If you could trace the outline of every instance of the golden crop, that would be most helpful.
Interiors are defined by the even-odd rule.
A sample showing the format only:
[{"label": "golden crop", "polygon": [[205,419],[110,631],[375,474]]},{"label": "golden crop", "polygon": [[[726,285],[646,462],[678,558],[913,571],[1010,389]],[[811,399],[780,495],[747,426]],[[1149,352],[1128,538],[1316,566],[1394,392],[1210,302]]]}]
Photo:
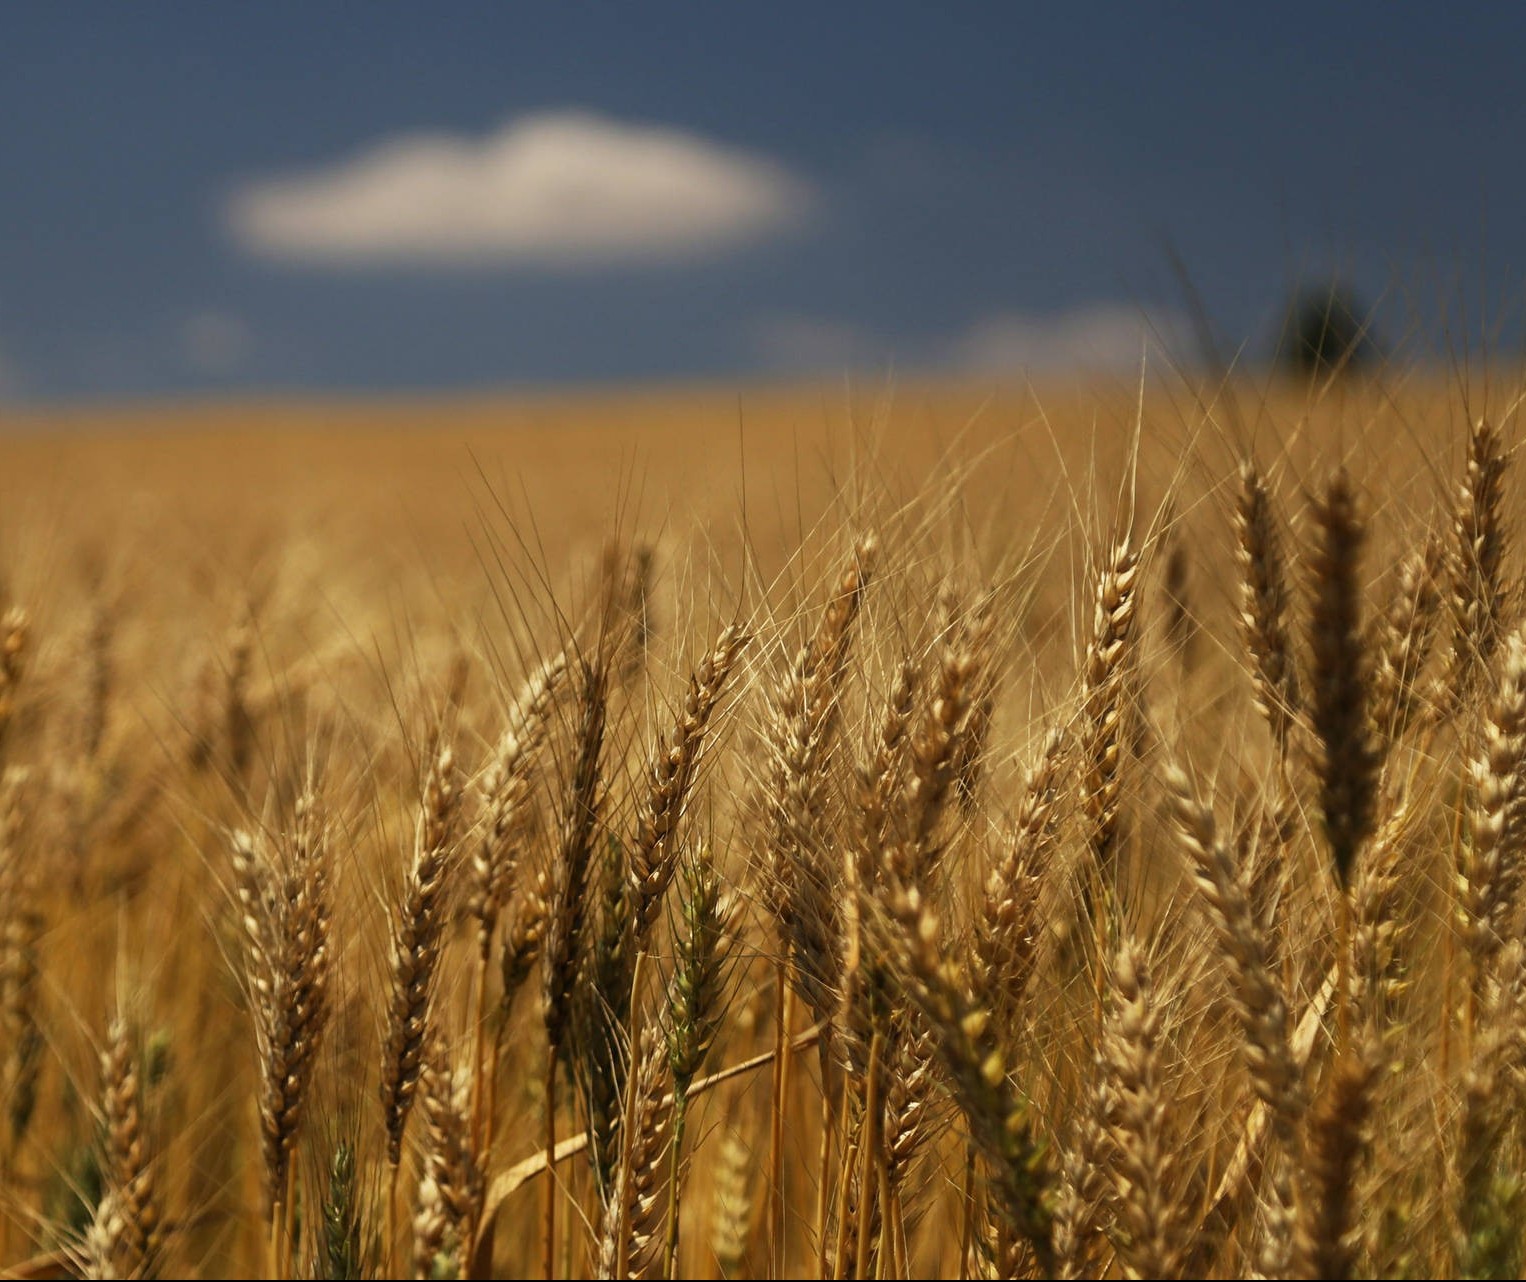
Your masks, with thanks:
[{"label": "golden crop", "polygon": [[689,389],[495,403],[213,407],[0,422],[0,1264],[18,1276],[1303,1276],[1520,1274],[1526,1166],[1526,644],[1513,398],[1393,375],[1323,389],[1160,385],[995,391],[928,385],[856,392]]}]

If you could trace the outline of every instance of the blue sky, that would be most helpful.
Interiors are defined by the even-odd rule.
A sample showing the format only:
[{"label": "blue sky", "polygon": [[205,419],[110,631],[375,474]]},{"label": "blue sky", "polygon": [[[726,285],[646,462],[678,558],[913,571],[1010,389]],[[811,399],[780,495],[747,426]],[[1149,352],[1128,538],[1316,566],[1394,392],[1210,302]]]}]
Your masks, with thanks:
[{"label": "blue sky", "polygon": [[475,388],[569,382],[916,369],[993,371],[1125,360],[1148,326],[1169,333],[1185,308],[1166,250],[1174,246],[1226,342],[1264,353],[1293,280],[1338,269],[1384,308],[1390,342],[1419,319],[1433,332],[1445,307],[1501,322],[1506,343],[1517,343],[1526,195],[1526,98],[1518,87],[1526,8],[1416,5],[905,5],[260,3],[256,5],[11,3],[0,17],[0,398],[35,401],[214,393]]}]

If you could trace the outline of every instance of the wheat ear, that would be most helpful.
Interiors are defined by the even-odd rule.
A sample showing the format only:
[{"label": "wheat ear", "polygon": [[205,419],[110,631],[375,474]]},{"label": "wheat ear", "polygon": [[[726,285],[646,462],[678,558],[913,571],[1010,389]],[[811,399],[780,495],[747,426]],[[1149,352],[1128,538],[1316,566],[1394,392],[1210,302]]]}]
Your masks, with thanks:
[{"label": "wheat ear", "polygon": [[1083,667],[1081,799],[1095,870],[1105,888],[1115,880],[1121,817],[1121,763],[1124,750],[1124,719],[1127,712],[1127,675],[1135,617],[1135,591],[1139,560],[1126,539],[1114,544],[1098,576],[1092,637]]},{"label": "wheat ear", "polygon": [[611,1195],[606,1201],[596,1276],[602,1279],[650,1277],[658,1261],[663,1215],[660,1183],[666,1149],[670,1142],[671,1107],[662,1087],[669,1058],[667,1040],[658,1028],[649,1025],[640,1035],[639,1061],[633,1071],[626,1116],[621,1128],[625,1140]]},{"label": "wheat ear", "polygon": [[1433,646],[1442,599],[1436,583],[1441,561],[1440,546],[1433,537],[1399,564],[1392,597],[1377,629],[1372,686],[1373,726],[1391,739],[1397,739],[1414,721],[1423,692],[1420,680]]},{"label": "wheat ear", "polygon": [[103,1092],[102,1099],[105,1145],[103,1172],[105,1194],[111,1201],[114,1276],[128,1278],[151,1277],[158,1267],[163,1241],[157,1179],[146,1132],[137,1046],[124,1020],[114,1019],[102,1059]]},{"label": "wheat ear", "polygon": [[1144,953],[1126,937],[1115,952],[1110,969],[1111,1003],[1103,1030],[1103,1056],[1110,1078],[1112,1105],[1108,1118],[1109,1163],[1126,1230],[1120,1252],[1133,1276],[1148,1278],[1170,1277],[1180,1269],[1179,1209],[1171,1190],[1173,1166],[1165,1128],[1168,1117],[1163,1075],[1160,1015]]},{"label": "wheat ear", "polygon": [[1464,476],[1458,487],[1452,522],[1453,538],[1448,557],[1449,582],[1446,603],[1452,627],[1446,666],[1436,686],[1435,712],[1443,716],[1461,707],[1487,671],[1500,639],[1504,607],[1503,566],[1505,542],[1503,515],[1504,477],[1508,460],[1499,431],[1480,418],[1470,430]]},{"label": "wheat ear", "polygon": [[[557,1061],[565,1042],[588,903],[588,874],[598,828],[602,751],[606,724],[608,672],[602,652],[582,663],[575,759],[565,792],[542,945],[542,1017],[547,1039],[545,1070],[545,1150],[549,1162],[555,1154]],[[548,1180],[545,1194],[543,1259],[544,1277],[555,1276],[556,1182]]]},{"label": "wheat ear", "polygon": [[460,798],[453,750],[443,741],[430,763],[424,783],[412,854],[404,883],[402,900],[392,927],[390,992],[382,1051],[381,1090],[389,1172],[384,1245],[390,1268],[398,1229],[397,1194],[405,1130],[419,1082],[431,1016],[444,927],[447,881],[455,849],[455,830]]},{"label": "wheat ear", "polygon": [[21,607],[10,606],[0,618],[0,762],[4,759],[8,736],[14,721],[19,690],[28,655],[31,631],[30,616]]},{"label": "wheat ear", "polygon": [[[1193,785],[1183,770],[1171,763],[1164,772],[1167,794],[1181,847],[1187,855],[1220,950],[1231,967],[1230,1001],[1242,1033],[1242,1052],[1255,1094],[1268,1110],[1273,1132],[1286,1156],[1296,1151],[1298,1123],[1305,1108],[1300,1069],[1289,1039],[1289,1020],[1285,998],[1271,963],[1271,944],[1252,911],[1248,876],[1217,833],[1213,812],[1198,799]],[[1292,1198],[1284,1167],[1278,1167],[1273,1192],[1271,1236],[1287,1240]]]},{"label": "wheat ear", "polygon": [[1310,590],[1311,719],[1319,748],[1319,800],[1321,817],[1337,883],[1343,890],[1348,887],[1357,852],[1373,829],[1379,757],[1372,740],[1369,718],[1369,673],[1361,623],[1361,549],[1366,537],[1350,476],[1342,468],[1333,475],[1311,509],[1316,534],[1309,566]]},{"label": "wheat ear", "polygon": [[897,953],[907,979],[908,991],[932,1027],[947,1083],[967,1122],[971,1139],[986,1161],[993,1207],[1012,1236],[1026,1242],[1042,1275],[1054,1269],[1050,1180],[1042,1148],[1033,1137],[1026,1101],[1010,1077],[1010,1062],[992,1016],[993,1002],[983,975],[977,969],[956,967],[942,955],[942,931],[936,916],[914,888],[900,893],[893,909],[899,932]]},{"label": "wheat ear", "polygon": [[485,1188],[484,1175],[479,1165],[470,1123],[470,1073],[453,1070],[442,1040],[434,1035],[422,1077],[422,1107],[424,1122],[423,1164],[413,1225],[415,1277],[424,1279],[465,1275],[470,1246],[475,1240]]},{"label": "wheat ear", "polygon": [[30,852],[22,847],[31,789],[31,772],[20,766],[0,768],[0,1031],[4,1036],[4,1059],[0,1066],[0,1101],[6,1109],[6,1129],[0,1140],[0,1176],[9,1177],[12,1155],[30,1125],[35,1107],[44,1041],[36,1018],[40,984],[39,951],[44,922],[38,883],[39,871]]},{"label": "wheat ear", "polygon": [[1329,1080],[1311,1113],[1303,1194],[1299,1204],[1293,1252],[1296,1276],[1342,1280],[1351,1277],[1356,1257],[1351,1237],[1355,1226],[1355,1195],[1359,1163],[1366,1146],[1365,1130],[1372,1107],[1378,1060],[1374,1047],[1348,1047],[1332,1067]]},{"label": "wheat ear", "polygon": [[382,1091],[389,1163],[395,1169],[401,1161],[403,1136],[422,1068],[444,924],[446,883],[453,851],[459,795],[453,751],[445,744],[431,762],[426,779],[411,859],[392,936],[391,988],[382,1067]]},{"label": "wheat ear", "polygon": [[1501,674],[1482,721],[1480,746],[1469,767],[1472,789],[1468,815],[1468,837],[1458,878],[1459,908],[1464,944],[1473,967],[1475,990],[1481,986],[1487,965],[1510,934],[1522,876],[1523,845],[1526,841],[1526,634],[1516,632],[1507,639]]},{"label": "wheat ear", "polygon": [[1287,621],[1289,597],[1274,502],[1269,486],[1254,460],[1248,459],[1241,465],[1235,511],[1236,561],[1239,571],[1239,606],[1237,614],[1241,635],[1251,660],[1256,703],[1266,721],[1280,756],[1286,756],[1289,735],[1301,708],[1297,666]]}]

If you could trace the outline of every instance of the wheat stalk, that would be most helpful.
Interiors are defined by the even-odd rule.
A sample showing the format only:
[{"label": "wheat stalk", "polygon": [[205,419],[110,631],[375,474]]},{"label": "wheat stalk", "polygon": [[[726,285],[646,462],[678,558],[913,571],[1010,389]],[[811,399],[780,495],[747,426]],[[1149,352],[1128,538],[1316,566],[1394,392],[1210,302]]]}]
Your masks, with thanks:
[{"label": "wheat stalk", "polygon": [[1125,538],[1113,545],[1098,575],[1092,638],[1084,661],[1081,721],[1082,773],[1080,799],[1088,827],[1088,839],[1096,870],[1104,886],[1111,885],[1116,875],[1121,799],[1120,768],[1124,749],[1124,718],[1127,711],[1127,674],[1135,616],[1135,593],[1139,558]]},{"label": "wheat stalk", "polygon": [[650,938],[662,900],[677,865],[677,831],[694,780],[699,756],[713,715],[748,636],[738,625],[728,625],[690,677],[682,711],[667,740],[654,748],[649,769],[649,783],[636,840],[629,853],[627,876],[634,899],[633,934],[639,948]]},{"label": "wheat stalk", "polygon": [[[1251,909],[1249,879],[1218,835],[1214,814],[1199,798],[1183,769],[1171,763],[1165,769],[1165,783],[1179,842],[1190,863],[1221,954],[1230,969],[1230,1001],[1242,1034],[1240,1049],[1256,1096],[1268,1111],[1272,1129],[1284,1156],[1296,1153],[1298,1124],[1305,1107],[1300,1068],[1290,1043],[1287,1005],[1271,962],[1271,944]],[[1275,1170],[1268,1232],[1274,1244],[1287,1241],[1292,1197],[1284,1167]]]},{"label": "wheat stalk", "polygon": [[453,750],[446,744],[432,760],[426,777],[412,854],[392,935],[391,986],[382,1062],[382,1094],[389,1165],[396,1169],[401,1161],[403,1135],[421,1074],[439,961],[445,906],[446,882],[453,854],[459,795]]},{"label": "wheat stalk", "polygon": [[471,1074],[452,1069],[443,1041],[436,1035],[432,1040],[422,1078],[422,1107],[424,1122],[423,1162],[413,1223],[415,1276],[425,1279],[465,1275],[468,1249],[475,1240],[486,1185],[474,1145],[470,1114]]},{"label": "wheat stalk", "polygon": [[1064,737],[1057,731],[1050,733],[1038,762],[1028,775],[1016,821],[1001,858],[985,879],[974,922],[974,951],[979,965],[989,974],[1003,1014],[1009,1013],[1020,999],[1035,966],[1040,930],[1040,891],[1046,866],[1054,854],[1058,833],[1056,821]]},{"label": "wheat stalk", "polygon": [[1273,498],[1266,480],[1253,459],[1246,459],[1240,469],[1235,516],[1236,560],[1240,572],[1238,621],[1243,641],[1252,661],[1252,678],[1257,705],[1268,725],[1280,756],[1286,755],[1290,733],[1302,707],[1297,667],[1288,624],[1288,591]]},{"label": "wheat stalk", "polygon": [[1373,743],[1369,719],[1369,671],[1361,624],[1360,554],[1366,533],[1357,511],[1355,491],[1347,471],[1337,469],[1311,510],[1316,536],[1309,563],[1311,605],[1309,624],[1311,667],[1310,717],[1319,747],[1319,807],[1336,879],[1343,892],[1348,886],[1358,850],[1373,830],[1379,755]]},{"label": "wheat stalk", "polygon": [[1436,581],[1440,566],[1440,544],[1428,538],[1424,546],[1407,556],[1398,568],[1393,596],[1379,626],[1374,647],[1375,657],[1372,681],[1373,725],[1391,739],[1397,739],[1413,721],[1422,692],[1420,680],[1434,641],[1441,600]]},{"label": "wheat stalk", "polygon": [[28,1129],[35,1110],[43,1042],[37,1019],[40,972],[39,951],[44,922],[39,891],[39,870],[22,840],[32,791],[32,772],[18,765],[0,769],[0,1030],[4,1035],[4,1060],[0,1067],[0,1097],[7,1110],[6,1136],[0,1144],[0,1174],[9,1175],[13,1151]]},{"label": "wheat stalk", "polygon": [[242,830],[231,834],[236,876],[245,910],[247,980],[254,1014],[260,1073],[259,1108],[267,1177],[266,1192],[271,1215],[280,1207],[291,1209],[287,1195],[287,1178],[315,1062],[328,1015],[329,951],[328,833],[322,804],[310,787],[296,803],[293,829],[280,862],[274,860],[266,843]]},{"label": "wheat stalk", "polygon": [[1507,639],[1500,677],[1481,723],[1481,744],[1469,767],[1472,790],[1468,816],[1469,837],[1458,876],[1459,909],[1464,943],[1473,966],[1475,985],[1483,981],[1486,966],[1510,934],[1521,880],[1526,817],[1526,634],[1517,631]]},{"label": "wheat stalk", "polygon": [[113,1021],[102,1058],[102,1103],[104,1146],[102,1168],[105,1194],[110,1200],[108,1220],[113,1276],[127,1278],[152,1277],[157,1270],[163,1245],[162,1223],[155,1167],[145,1129],[138,1049],[125,1021],[119,1018]]},{"label": "wheat stalk", "polygon": [[664,1214],[660,1185],[664,1154],[670,1142],[671,1103],[662,1090],[669,1056],[666,1037],[655,1026],[648,1026],[641,1034],[638,1063],[634,1070],[628,1109],[621,1132],[627,1137],[611,1194],[605,1206],[596,1276],[602,1279],[649,1277],[656,1266]]},{"label": "wheat stalk", "polygon": [[471,909],[478,922],[479,948],[485,958],[500,914],[512,890],[538,749],[545,739],[546,722],[568,667],[564,652],[537,668],[511,709],[507,723],[476,786],[481,811],[480,832],[471,857]]},{"label": "wheat stalk", "polygon": [[[588,904],[588,875],[599,818],[600,762],[605,733],[607,704],[607,670],[602,652],[581,665],[575,761],[565,794],[542,945],[542,1017],[547,1044],[544,1078],[545,1150],[549,1161],[555,1152],[557,1059],[566,1041],[581,940]],[[555,1275],[555,1188],[548,1181],[544,1212],[543,1274],[548,1280]]]},{"label": "wheat stalk", "polygon": [[8,739],[16,714],[18,694],[28,655],[31,632],[30,616],[22,607],[10,606],[0,618],[0,763],[4,758]]},{"label": "wheat stalk", "polygon": [[1372,1095],[1379,1064],[1374,1046],[1348,1048],[1332,1067],[1329,1080],[1311,1113],[1304,1186],[1295,1227],[1294,1260],[1297,1276],[1346,1280],[1352,1274],[1356,1259],[1352,1241],[1358,1166],[1366,1145],[1365,1130],[1373,1103]]},{"label": "wheat stalk", "polygon": [[666,1033],[669,1068],[673,1081],[672,1133],[663,1276],[674,1276],[679,1248],[683,1150],[685,1137],[689,1090],[709,1055],[720,1028],[724,1010],[724,986],[736,939],[737,903],[722,888],[707,847],[701,846],[683,868],[682,927],[675,940],[674,970],[668,984]]},{"label": "wheat stalk", "polygon": [[1109,968],[1111,1002],[1103,1032],[1103,1057],[1110,1079],[1111,1107],[1107,1113],[1108,1162],[1127,1233],[1119,1250],[1132,1276],[1144,1278],[1172,1277],[1180,1269],[1179,1208],[1172,1196],[1173,1165],[1166,1130],[1169,1113],[1163,1078],[1160,1016],[1144,954],[1129,938],[1122,939]]},{"label": "wheat stalk", "polygon": [[1053,1270],[1052,1211],[1045,1155],[1033,1138],[1026,1101],[1011,1079],[1009,1054],[1002,1047],[985,978],[977,969],[958,969],[941,954],[942,934],[939,920],[914,888],[898,894],[893,910],[898,927],[896,953],[907,977],[909,993],[932,1027],[948,1086],[965,1117],[971,1139],[986,1161],[993,1205],[1007,1229],[1027,1243],[1040,1271]]},{"label": "wheat stalk", "polygon": [[1505,540],[1502,509],[1504,476],[1508,461],[1499,432],[1484,419],[1477,420],[1470,432],[1464,476],[1458,488],[1452,521],[1453,538],[1448,557],[1449,583],[1446,603],[1452,627],[1447,662],[1437,686],[1436,710],[1441,716],[1456,710],[1486,673],[1501,638],[1504,606],[1503,567]]}]

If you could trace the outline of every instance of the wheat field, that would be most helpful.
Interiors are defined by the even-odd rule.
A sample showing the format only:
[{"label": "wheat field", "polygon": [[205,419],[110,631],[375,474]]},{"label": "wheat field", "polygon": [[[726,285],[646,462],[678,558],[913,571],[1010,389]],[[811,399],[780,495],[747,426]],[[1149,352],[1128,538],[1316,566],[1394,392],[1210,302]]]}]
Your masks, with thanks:
[{"label": "wheat field", "polygon": [[876,1277],[1521,1275],[1526,1186],[1526,640],[1514,384],[1390,372],[1324,387],[1171,381],[1043,387],[673,388],[507,400],[206,406],[5,416],[0,425],[0,1265],[10,1277]]}]

